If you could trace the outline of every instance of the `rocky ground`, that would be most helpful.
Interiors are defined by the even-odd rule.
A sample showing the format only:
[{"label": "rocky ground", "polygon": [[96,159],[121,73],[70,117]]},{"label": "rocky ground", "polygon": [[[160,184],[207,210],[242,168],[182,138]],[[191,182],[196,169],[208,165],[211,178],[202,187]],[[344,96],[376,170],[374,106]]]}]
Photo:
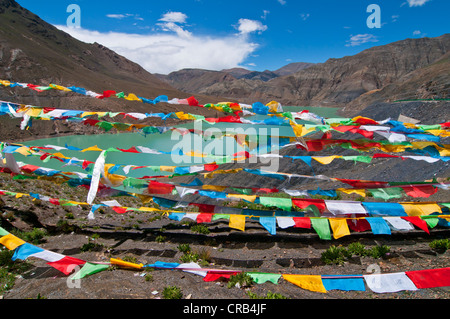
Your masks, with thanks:
[{"label": "rocky ground", "polygon": [[[207,268],[291,274],[331,275],[336,274],[366,274],[373,265],[377,265],[382,273],[387,273],[445,267],[449,265],[449,252],[437,251],[430,248],[429,244],[432,240],[449,238],[450,232],[449,228],[434,228],[429,235],[420,230],[405,232],[395,232],[390,236],[375,236],[371,232],[355,233],[337,240],[321,241],[314,231],[291,228],[284,230],[279,229],[276,236],[272,236],[257,222],[247,222],[245,232],[230,229],[227,223],[215,222],[207,225],[209,234],[201,234],[194,232],[187,223],[172,221],[155,213],[130,213],[119,215],[106,209],[93,221],[87,220],[88,209],[56,206],[46,202],[34,202],[27,198],[16,199],[4,196],[1,203],[1,226],[7,230],[18,229],[28,232],[34,228],[44,228],[48,235],[39,243],[40,247],[85,260],[107,262],[111,257],[129,259],[148,264],[158,261],[181,262],[180,244],[189,244],[192,250],[202,255],[208,262]],[[449,287],[377,295],[367,288],[365,292],[331,291],[325,294],[307,291],[281,279],[278,285],[267,283],[246,288],[228,288],[226,282],[204,282],[200,276],[179,271],[157,270],[149,272],[118,269],[102,272],[83,279],[79,288],[69,288],[67,277],[39,260],[34,259],[29,261],[32,265],[28,271],[18,276],[12,289],[4,292],[2,299],[19,299],[43,297],[50,299],[154,299],[163,298],[162,292],[166,286],[180,286],[184,299],[222,299],[249,300],[251,293],[264,297],[269,291],[291,299],[448,299],[450,295]],[[405,163],[389,159],[358,165],[334,161],[332,165],[315,167],[315,173],[338,177],[378,180],[425,180],[433,177],[444,178],[449,176],[448,164],[427,165],[417,161],[405,169]],[[0,173],[0,189],[26,193],[39,191],[42,195],[52,195],[76,201],[85,201],[86,189],[76,189],[42,180],[34,181],[13,181],[9,175]],[[360,242],[368,248],[383,245],[390,246],[390,253],[383,258],[363,257],[352,257],[342,265],[326,265],[321,258],[322,253],[332,245],[345,247],[352,242]],[[249,187],[275,186],[275,182],[262,178],[237,181],[221,176],[209,183],[219,185],[234,185],[238,182]],[[300,173],[299,163],[283,162],[280,171]],[[126,197],[117,200],[125,206],[139,207],[143,204],[136,199]],[[428,200],[448,200],[448,192],[441,191]],[[94,250],[84,251],[81,247],[90,242],[98,244]],[[292,182],[292,187],[308,187],[300,182]],[[289,148],[285,153],[290,154],[299,151]],[[302,166],[305,174],[310,174],[309,169]],[[434,122],[442,122],[436,118]]]}]

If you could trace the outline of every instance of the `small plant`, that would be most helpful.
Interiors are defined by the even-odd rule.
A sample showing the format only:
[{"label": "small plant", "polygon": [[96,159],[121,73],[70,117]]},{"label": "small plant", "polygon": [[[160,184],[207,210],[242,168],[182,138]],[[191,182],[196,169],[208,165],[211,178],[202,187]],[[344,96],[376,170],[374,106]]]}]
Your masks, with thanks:
[{"label": "small plant", "polygon": [[88,243],[83,245],[80,249],[80,250],[84,252],[91,251],[98,251],[102,249],[103,247],[103,245],[95,242],[94,241],[100,237],[98,234],[93,234],[89,239]]},{"label": "small plant", "polygon": [[237,286],[239,288],[251,287],[254,282],[253,278],[245,272],[242,272],[235,275],[230,276],[230,278],[227,287],[230,288]]},{"label": "small plant", "polygon": [[327,250],[322,253],[321,257],[322,261],[326,263],[327,264],[338,264],[340,265],[344,263],[351,255],[345,248],[340,246],[336,247],[337,246],[331,245]]},{"label": "small plant", "polygon": [[179,246],[177,247],[179,251],[183,253],[187,253],[191,251],[190,245],[188,244],[179,244],[181,245],[177,245]]},{"label": "small plant", "polygon": [[383,257],[390,252],[390,247],[385,245],[381,245],[383,246],[374,246],[370,251],[370,256],[377,259]]},{"label": "small plant", "polygon": [[448,239],[441,239],[439,240],[433,240],[433,241],[429,243],[429,247],[434,250],[443,251],[445,251],[450,248],[450,240]]},{"label": "small plant", "polygon": [[208,235],[210,232],[210,231],[207,226],[201,224],[197,224],[190,227],[190,230],[193,232],[200,234]]},{"label": "small plant", "polygon": [[74,219],[74,217],[73,213],[69,212],[65,214],[65,218],[68,219]]},{"label": "small plant", "polygon": [[181,290],[179,287],[175,286],[168,286],[163,289],[163,295],[164,299],[182,299],[183,295]]},{"label": "small plant", "polygon": [[151,281],[152,283],[153,279],[153,275],[149,273],[147,273],[144,278],[145,278],[145,281]]},{"label": "small plant", "polygon": [[347,248],[350,254],[361,256],[366,256],[368,255],[368,251],[365,247],[365,246],[358,242],[354,242],[354,243],[349,244]]},{"label": "small plant", "polygon": [[180,258],[180,261],[184,262],[182,263],[187,263],[194,262],[198,261],[199,257],[200,256],[196,253],[190,252],[186,252],[188,253],[184,253]]},{"label": "small plant", "polygon": [[156,242],[161,243],[165,242],[166,241],[166,237],[162,235],[158,235],[155,240]]}]

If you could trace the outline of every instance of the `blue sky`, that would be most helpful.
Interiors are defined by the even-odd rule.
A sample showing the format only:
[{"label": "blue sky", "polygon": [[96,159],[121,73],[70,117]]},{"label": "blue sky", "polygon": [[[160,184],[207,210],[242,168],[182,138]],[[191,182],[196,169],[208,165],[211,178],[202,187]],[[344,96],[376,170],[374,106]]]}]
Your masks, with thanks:
[{"label": "blue sky", "polygon": [[[292,0],[186,0],[118,1],[64,0],[49,2],[30,0],[18,0],[19,4],[38,15],[43,19],[83,41],[100,43],[138,63],[152,73],[167,73],[184,68],[200,68],[218,70],[234,67],[242,67],[252,70],[262,71],[266,69],[275,70],[291,62],[308,62],[321,63],[330,58],[337,58],[358,53],[368,48],[408,38],[435,37],[450,32],[450,23],[448,17],[450,10],[450,1],[446,0]],[[366,21],[375,11],[366,12],[371,3],[379,6],[380,28],[370,28]],[[75,11],[66,12],[69,4],[77,4],[80,10],[79,21],[79,27],[68,27],[67,20]]]}]

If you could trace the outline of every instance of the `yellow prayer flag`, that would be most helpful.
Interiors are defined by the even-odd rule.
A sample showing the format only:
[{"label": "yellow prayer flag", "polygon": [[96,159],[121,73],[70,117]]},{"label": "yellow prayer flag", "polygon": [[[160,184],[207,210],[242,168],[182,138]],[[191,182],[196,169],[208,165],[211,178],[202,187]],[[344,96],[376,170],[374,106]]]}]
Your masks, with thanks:
[{"label": "yellow prayer flag", "polygon": [[151,212],[160,211],[160,210],[156,208],[146,207],[142,207],[138,209],[138,211],[149,212]]},{"label": "yellow prayer flag", "polygon": [[351,235],[348,227],[347,220],[344,218],[330,218],[329,221],[330,226],[333,232],[333,237],[336,239],[347,235]]},{"label": "yellow prayer flag", "polygon": [[281,104],[275,101],[272,101],[265,105],[269,107],[270,112],[279,112],[279,110],[281,106]]},{"label": "yellow prayer flag", "polygon": [[141,101],[141,99],[136,96],[136,95],[132,93],[130,94],[126,97],[125,98],[126,100],[133,101]]},{"label": "yellow prayer flag", "polygon": [[25,156],[27,156],[31,155],[31,152],[29,148],[24,146],[21,147],[15,150],[16,153],[19,153]]},{"label": "yellow prayer flag", "polygon": [[73,91],[65,87],[59,85],[51,84],[49,86],[54,89],[62,90],[63,91],[67,92],[71,92]]},{"label": "yellow prayer flag", "polygon": [[95,115],[98,113],[96,112],[84,112],[81,114],[81,118],[83,118],[87,116]]},{"label": "yellow prayer flag", "polygon": [[359,195],[363,197],[366,197],[366,194],[365,189],[349,189],[339,188],[335,190],[341,192],[348,194],[350,194],[354,193]]},{"label": "yellow prayer flag", "polygon": [[324,286],[320,275],[289,275],[285,274],[281,276],[283,277],[283,279],[296,285],[303,289],[316,292],[325,293],[327,292]]},{"label": "yellow prayer flag", "polygon": [[4,245],[7,249],[11,250],[15,250],[18,247],[26,243],[25,242],[25,241],[11,234],[9,234],[0,238],[0,244]]},{"label": "yellow prayer flag", "polygon": [[253,203],[256,199],[257,196],[256,195],[252,195],[234,194],[227,194],[227,198],[233,199],[234,198],[240,199],[241,200],[245,200]]},{"label": "yellow prayer flag", "polygon": [[124,261],[122,259],[118,259],[112,258],[110,260],[111,264],[127,268],[142,269],[144,265],[142,263],[138,264],[133,263]]},{"label": "yellow prayer flag", "polygon": [[245,221],[246,217],[243,215],[230,215],[229,223],[229,227],[235,229],[242,230],[240,231],[245,231]]},{"label": "yellow prayer flag", "polygon": [[334,159],[341,157],[342,156],[326,156],[322,157],[312,157],[312,159],[313,159],[320,163],[324,165],[330,164]]},{"label": "yellow prayer flag", "polygon": [[221,192],[225,190],[225,189],[229,187],[227,186],[222,186],[208,185],[204,185],[203,184],[202,189],[207,190],[217,191]]},{"label": "yellow prayer flag", "polygon": [[100,151],[100,152],[104,150],[100,149],[97,145],[94,146],[90,147],[82,150],[81,152],[94,151]]},{"label": "yellow prayer flag", "polygon": [[403,207],[405,211],[405,213],[409,216],[426,216],[431,214],[435,212],[442,213],[442,211],[440,207],[435,203],[416,203],[410,202],[412,203],[400,203]]},{"label": "yellow prayer flag", "polygon": [[300,136],[304,136],[311,132],[315,131],[315,128],[306,129],[305,126],[297,124],[292,121],[290,121],[290,123],[295,135],[298,137]]},{"label": "yellow prayer flag", "polygon": [[177,166],[160,166],[160,171],[170,172],[174,172],[176,167]]},{"label": "yellow prayer flag", "polygon": [[28,108],[28,110],[24,113],[31,117],[39,117],[42,112],[43,109],[41,108]]}]

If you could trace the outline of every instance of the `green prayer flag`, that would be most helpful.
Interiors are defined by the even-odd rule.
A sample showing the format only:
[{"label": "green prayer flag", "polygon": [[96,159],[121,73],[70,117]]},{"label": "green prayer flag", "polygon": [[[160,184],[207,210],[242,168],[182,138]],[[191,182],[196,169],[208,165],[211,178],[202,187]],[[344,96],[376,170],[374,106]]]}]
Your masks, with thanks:
[{"label": "green prayer flag", "polygon": [[352,160],[366,163],[370,163],[372,161],[372,157],[370,156],[343,156],[342,158],[345,160]]},{"label": "green prayer flag", "polygon": [[292,209],[292,200],[289,198],[285,198],[265,197],[260,197],[260,204],[261,204],[267,207],[277,207],[283,210],[287,211],[291,211]]},{"label": "green prayer flag", "polygon": [[245,195],[249,195],[253,194],[253,190],[250,188],[246,188],[240,189],[242,188],[237,188],[231,187],[231,189],[241,194]]},{"label": "green prayer flag", "polygon": [[328,219],[324,218],[311,218],[311,224],[313,228],[317,233],[318,234],[320,239],[325,240],[331,240],[331,233]]},{"label": "green prayer flag", "polygon": [[230,215],[226,214],[214,214],[212,217],[212,221],[214,221],[222,219],[229,219],[230,217]]},{"label": "green prayer flag", "polygon": [[372,195],[375,198],[380,198],[386,200],[388,200],[394,198],[401,198],[404,194],[403,188],[399,188],[395,187],[397,188],[384,188],[372,189],[368,190]]},{"label": "green prayer flag", "polygon": [[101,128],[107,132],[111,130],[113,127],[113,125],[111,123],[105,121],[99,122],[94,125],[97,126]]},{"label": "green prayer flag", "polygon": [[0,228],[0,236],[2,236],[2,237],[7,235],[10,233],[1,227]]},{"label": "green prayer flag", "polygon": [[262,284],[268,281],[272,282],[274,284],[278,284],[278,282],[280,278],[282,275],[281,274],[265,273],[256,273],[248,272],[250,273],[246,273],[251,277],[252,277],[253,281],[258,284]]},{"label": "green prayer flag", "polygon": [[76,273],[73,275],[72,280],[82,279],[83,278],[90,275],[103,271],[109,268],[109,265],[97,264],[86,262],[82,268]]},{"label": "green prayer flag", "polygon": [[439,221],[439,219],[438,217],[430,216],[421,216],[422,219],[426,222],[428,227],[431,228],[432,228],[436,227]]}]

